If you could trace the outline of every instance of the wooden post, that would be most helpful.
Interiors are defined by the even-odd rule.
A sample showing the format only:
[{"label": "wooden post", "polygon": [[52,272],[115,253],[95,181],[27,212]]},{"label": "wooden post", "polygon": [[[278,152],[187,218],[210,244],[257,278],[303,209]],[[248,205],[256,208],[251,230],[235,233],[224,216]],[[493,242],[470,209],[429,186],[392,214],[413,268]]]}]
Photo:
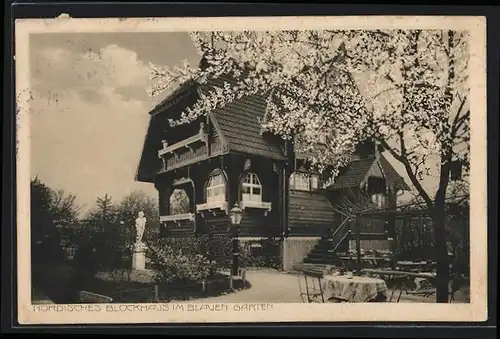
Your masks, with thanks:
[{"label": "wooden post", "polygon": [[246,281],[246,271],[244,268],[242,271],[242,274],[241,274],[243,286],[245,285]]},{"label": "wooden post", "polygon": [[393,239],[390,243],[390,249],[395,257],[397,250],[397,243],[396,224],[396,220],[395,216],[397,205],[397,190],[394,184],[387,190],[389,201],[389,212],[390,210],[388,221],[388,228],[389,237]]},{"label": "wooden post", "polygon": [[360,226],[359,217],[355,217],[354,223],[356,224],[354,226],[355,230],[356,250],[357,255],[356,266],[356,271],[359,271],[361,268],[361,255],[360,230]]}]

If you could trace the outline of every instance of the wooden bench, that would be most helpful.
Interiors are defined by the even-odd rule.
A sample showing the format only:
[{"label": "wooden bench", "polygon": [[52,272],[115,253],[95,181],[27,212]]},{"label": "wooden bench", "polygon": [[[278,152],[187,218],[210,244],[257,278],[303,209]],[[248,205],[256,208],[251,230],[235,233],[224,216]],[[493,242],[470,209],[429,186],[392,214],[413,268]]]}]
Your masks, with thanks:
[{"label": "wooden bench", "polygon": [[81,290],[79,294],[79,298],[81,303],[110,303],[114,300],[111,297]]}]

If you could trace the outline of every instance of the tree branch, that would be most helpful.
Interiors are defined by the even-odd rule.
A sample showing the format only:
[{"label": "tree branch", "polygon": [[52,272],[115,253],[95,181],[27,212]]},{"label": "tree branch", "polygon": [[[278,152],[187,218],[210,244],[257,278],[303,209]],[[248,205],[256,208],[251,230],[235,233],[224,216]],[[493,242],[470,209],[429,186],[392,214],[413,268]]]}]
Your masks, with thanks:
[{"label": "tree branch", "polygon": [[456,132],[458,132],[458,131],[464,122],[465,123],[470,117],[470,110],[467,110],[460,118],[456,119],[455,120],[454,124],[452,127],[452,137],[454,137]]},{"label": "tree branch", "polygon": [[384,90],[380,92],[373,96],[374,97],[369,98],[369,100],[373,100],[380,96],[381,95],[390,91],[394,91],[398,90],[397,86],[395,87],[391,87]]},{"label": "tree branch", "polygon": [[[434,204],[428,193],[425,190],[417,178],[413,170],[409,161],[405,156],[406,150],[403,142],[401,146],[401,150],[399,155],[390,145],[389,147],[388,143],[383,139],[379,139],[379,141],[385,149],[387,149],[392,156],[397,160],[404,165],[405,169],[410,180],[422,198],[425,202],[429,209],[433,209]],[[399,133],[401,140],[402,138],[402,132]]]}]

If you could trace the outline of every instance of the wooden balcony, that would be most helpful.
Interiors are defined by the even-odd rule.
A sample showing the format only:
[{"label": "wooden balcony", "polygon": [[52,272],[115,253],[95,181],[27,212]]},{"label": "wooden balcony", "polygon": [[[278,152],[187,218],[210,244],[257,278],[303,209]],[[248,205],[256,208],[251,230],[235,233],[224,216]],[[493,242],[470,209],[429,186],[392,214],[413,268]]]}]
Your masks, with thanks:
[{"label": "wooden balcony", "polygon": [[199,134],[193,136],[171,145],[164,145],[164,147],[158,151],[158,156],[163,162],[163,167],[160,172],[170,171],[179,168],[198,162],[212,156],[220,155],[222,151],[222,145],[219,137],[214,137],[209,144],[208,141],[208,134],[200,132]]},{"label": "wooden balcony", "polygon": [[172,154],[177,157],[179,153],[186,149],[192,151],[196,144],[203,142],[206,146],[208,138],[208,134],[201,130],[199,133],[172,145],[164,144],[164,147],[158,151],[158,156],[161,157],[167,154]]}]

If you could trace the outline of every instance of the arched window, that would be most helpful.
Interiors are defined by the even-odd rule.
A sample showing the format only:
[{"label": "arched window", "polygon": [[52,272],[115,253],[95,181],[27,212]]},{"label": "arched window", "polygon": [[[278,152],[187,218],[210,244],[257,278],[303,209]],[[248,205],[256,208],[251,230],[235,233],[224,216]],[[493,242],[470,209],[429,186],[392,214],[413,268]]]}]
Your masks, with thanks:
[{"label": "arched window", "polygon": [[206,203],[215,202],[220,202],[226,200],[226,182],[223,173],[219,170],[213,172],[210,176],[207,183],[206,190]]},{"label": "arched window", "polygon": [[255,173],[249,172],[244,176],[242,183],[242,201],[262,202],[262,186],[260,181],[258,177]]}]

